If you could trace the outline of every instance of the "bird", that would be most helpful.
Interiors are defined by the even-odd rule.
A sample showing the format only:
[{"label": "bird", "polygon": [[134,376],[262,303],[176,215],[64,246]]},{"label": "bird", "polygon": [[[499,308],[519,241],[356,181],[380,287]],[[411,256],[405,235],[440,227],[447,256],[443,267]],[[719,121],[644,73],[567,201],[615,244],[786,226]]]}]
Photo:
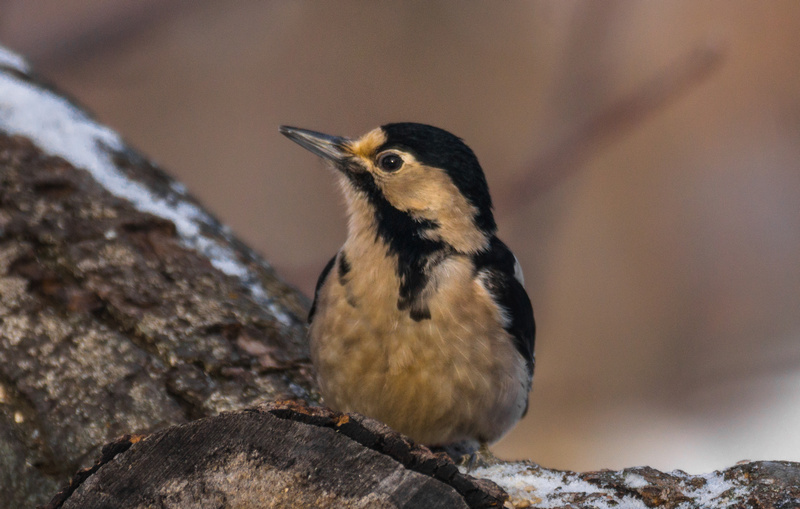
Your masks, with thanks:
[{"label": "bird", "polygon": [[279,132],[332,165],[345,199],[348,221],[346,241],[320,274],[308,318],[310,354],[323,404],[337,411],[358,413],[374,418],[415,441],[458,458],[473,457],[506,434],[527,412],[534,367],[535,321],[518,259],[498,237],[487,180],[476,156],[463,140],[445,130],[425,124],[406,122],[382,125],[355,139],[282,125]]}]

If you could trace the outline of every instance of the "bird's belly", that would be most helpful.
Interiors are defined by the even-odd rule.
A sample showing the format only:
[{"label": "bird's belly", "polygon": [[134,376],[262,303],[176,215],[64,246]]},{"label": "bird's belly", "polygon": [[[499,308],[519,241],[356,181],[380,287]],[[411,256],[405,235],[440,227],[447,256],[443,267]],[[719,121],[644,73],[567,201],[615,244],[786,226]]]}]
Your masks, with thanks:
[{"label": "bird's belly", "polygon": [[398,310],[395,301],[387,301],[383,307],[373,302],[368,313],[344,299],[331,300],[321,315],[317,315],[310,329],[312,356],[325,404],[342,411],[356,411],[378,419],[419,442],[431,445],[443,445],[464,440],[492,442],[498,439],[515,424],[524,411],[530,386],[526,366],[488,302],[452,302],[444,298],[430,301],[431,318],[414,322],[406,312]]}]

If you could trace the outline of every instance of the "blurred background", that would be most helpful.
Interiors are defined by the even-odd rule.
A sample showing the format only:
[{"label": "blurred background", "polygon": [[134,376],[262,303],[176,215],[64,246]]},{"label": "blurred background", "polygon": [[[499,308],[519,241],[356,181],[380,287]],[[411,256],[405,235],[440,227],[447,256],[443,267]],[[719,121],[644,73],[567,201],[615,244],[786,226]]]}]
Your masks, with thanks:
[{"label": "blurred background", "polygon": [[319,272],[345,238],[344,208],[332,176],[317,159],[277,134],[282,123],[353,137],[389,121],[418,121],[442,127],[464,138],[480,157],[493,193],[500,234],[521,260],[538,322],[537,365],[529,415],[493,449],[504,458],[529,458],[545,466],[579,470],[643,465],[701,473],[745,459],[800,459],[800,3],[791,0],[762,3],[745,1],[579,2],[348,1],[68,0],[50,1],[0,0],[0,42],[28,57],[39,71],[174,175],[298,288],[310,295]]}]

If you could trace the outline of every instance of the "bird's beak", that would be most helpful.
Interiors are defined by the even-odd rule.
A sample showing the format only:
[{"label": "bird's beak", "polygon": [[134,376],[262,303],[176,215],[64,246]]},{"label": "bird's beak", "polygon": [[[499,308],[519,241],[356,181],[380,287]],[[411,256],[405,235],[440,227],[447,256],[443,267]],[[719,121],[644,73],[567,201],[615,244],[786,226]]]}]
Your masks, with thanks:
[{"label": "bird's beak", "polygon": [[343,137],[333,136],[309,130],[286,126],[281,126],[279,130],[284,135],[304,148],[325,159],[341,164],[345,159],[351,155],[346,149],[349,140]]}]

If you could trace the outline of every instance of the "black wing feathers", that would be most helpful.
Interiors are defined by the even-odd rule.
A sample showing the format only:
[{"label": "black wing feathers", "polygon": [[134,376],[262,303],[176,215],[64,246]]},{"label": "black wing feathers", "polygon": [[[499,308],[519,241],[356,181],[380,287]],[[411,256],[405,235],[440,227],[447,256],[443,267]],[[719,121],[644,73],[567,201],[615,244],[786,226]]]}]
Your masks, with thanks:
[{"label": "black wing feathers", "polygon": [[338,255],[334,255],[326,265],[320,275],[316,284],[313,302],[309,312],[308,319],[309,324],[312,322],[316,309],[317,302],[320,289],[324,283],[327,277],[332,269],[336,259]]},{"label": "black wing feathers", "polygon": [[531,303],[523,285],[514,277],[516,260],[514,256],[504,243],[494,236],[487,250],[475,255],[474,260],[477,273],[485,270],[488,276],[486,280],[488,289],[498,304],[504,308],[511,321],[505,329],[514,337],[515,346],[527,362],[531,374],[534,366],[534,353],[535,325]]}]

